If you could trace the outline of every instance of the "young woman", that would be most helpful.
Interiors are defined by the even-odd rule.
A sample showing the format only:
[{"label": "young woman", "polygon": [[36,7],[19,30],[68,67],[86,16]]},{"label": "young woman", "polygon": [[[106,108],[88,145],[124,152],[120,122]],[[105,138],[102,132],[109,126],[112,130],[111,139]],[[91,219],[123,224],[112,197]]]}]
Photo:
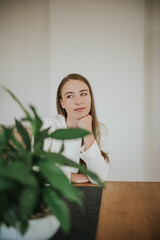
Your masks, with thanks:
[{"label": "young woman", "polygon": [[[57,91],[57,109],[58,115],[51,118],[44,119],[44,128],[51,127],[51,131],[61,128],[82,128],[87,130],[93,133],[84,137],[83,139],[72,140],[68,140],[64,141],[64,150],[63,155],[67,157],[77,163],[83,162],[88,169],[96,173],[102,181],[105,181],[108,174],[109,160],[107,154],[107,148],[106,144],[107,130],[105,126],[97,121],[93,95],[91,87],[89,83],[86,78],[78,74],[70,74],[63,79],[60,84]],[[80,173],[78,173],[78,169],[66,166],[61,168],[67,176],[72,182],[77,183],[91,182],[94,183],[94,181]],[[45,149],[49,151],[58,152],[61,146],[61,141],[49,139],[45,143]]]}]

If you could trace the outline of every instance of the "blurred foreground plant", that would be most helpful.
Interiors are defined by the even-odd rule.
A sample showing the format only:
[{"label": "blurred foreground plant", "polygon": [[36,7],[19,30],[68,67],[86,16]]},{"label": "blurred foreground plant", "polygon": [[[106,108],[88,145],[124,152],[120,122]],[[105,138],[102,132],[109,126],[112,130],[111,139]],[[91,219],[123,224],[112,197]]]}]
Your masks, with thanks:
[{"label": "blurred foreground plant", "polygon": [[[17,228],[24,234],[28,227],[28,221],[35,216],[43,216],[49,214],[54,214],[60,222],[63,231],[68,232],[70,227],[69,212],[68,208],[66,204],[66,199],[79,205],[82,206],[82,193],[74,185],[70,183],[66,176],[61,169],[60,166],[69,166],[78,168],[81,172],[96,181],[99,186],[103,187],[103,184],[95,174],[89,171],[84,166],[79,165],[63,156],[64,145],[63,140],[70,139],[81,138],[90,133],[82,129],[60,129],[50,133],[50,128],[42,129],[42,121],[34,107],[30,105],[30,111],[27,111],[14,94],[7,88],[3,87],[19,105],[25,114],[24,118],[20,120],[15,120],[15,126],[11,127],[7,127],[1,124],[0,137],[0,225],[5,224],[8,226],[13,226]],[[62,146],[59,153],[49,152],[44,151],[43,146],[46,138],[52,138],[62,140]],[[29,122],[32,138],[23,123],[22,123],[24,121]],[[14,133],[16,129],[22,141],[18,141]]]}]

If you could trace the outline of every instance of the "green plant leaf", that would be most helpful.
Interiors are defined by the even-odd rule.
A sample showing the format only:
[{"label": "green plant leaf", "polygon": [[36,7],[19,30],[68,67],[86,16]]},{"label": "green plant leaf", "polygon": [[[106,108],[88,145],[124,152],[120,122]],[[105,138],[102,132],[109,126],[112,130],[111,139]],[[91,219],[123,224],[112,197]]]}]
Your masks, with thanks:
[{"label": "green plant leaf", "polygon": [[69,128],[67,129],[59,129],[50,134],[49,137],[52,138],[61,140],[74,139],[81,138],[89,134],[91,134],[91,133],[83,129],[77,128]]},{"label": "green plant leaf", "polygon": [[43,123],[39,116],[38,115],[35,108],[31,105],[30,106],[30,107],[33,113],[34,113],[36,125],[36,131],[39,131]]},{"label": "green plant leaf", "polygon": [[4,125],[1,125],[2,131],[1,133],[0,131],[0,147],[1,147],[8,144],[9,141],[13,131],[13,128],[2,126]]},{"label": "green plant leaf", "polygon": [[3,155],[6,163],[12,161],[17,161],[17,158],[19,158],[18,154],[16,153],[18,152],[11,151],[8,149],[4,149],[3,153],[5,154]]},{"label": "green plant leaf", "polygon": [[7,88],[3,86],[2,87],[5,91],[9,93],[9,94],[18,104],[21,108],[25,114],[27,119],[33,120],[32,119],[29,113],[24,107],[19,100],[13,93],[12,91],[11,91]]},{"label": "green plant leaf", "polygon": [[9,207],[5,210],[4,214],[3,218],[4,216],[4,222],[8,225],[15,226],[18,219],[18,209],[16,205],[14,204],[9,204]]},{"label": "green plant leaf", "polygon": [[45,129],[41,131],[37,132],[37,133],[33,140],[34,142],[33,147],[35,152],[38,151],[42,150],[43,149],[44,141],[49,135],[48,132],[49,128]]},{"label": "green plant leaf", "polygon": [[13,142],[17,149],[18,150],[19,150],[22,154],[25,150],[22,144],[18,141],[17,140],[14,136],[13,134],[10,136],[10,140]]},{"label": "green plant leaf", "polygon": [[38,192],[39,188],[25,187],[23,191],[21,193],[19,201],[20,199],[20,211],[23,215],[28,217],[29,216],[31,215],[36,205],[38,197]]},{"label": "green plant leaf", "polygon": [[[20,231],[22,234],[23,235],[24,235],[28,228],[29,223],[28,219],[23,219],[22,221],[21,219],[20,226]],[[19,228],[18,229],[19,231]]]},{"label": "green plant leaf", "polygon": [[70,185],[69,181],[66,176],[60,168],[51,162],[40,161],[38,165],[40,168],[40,173],[49,184],[58,191],[65,197],[69,200],[78,204],[81,205],[82,201],[81,202],[82,194],[77,188],[75,188],[71,183]]},{"label": "green plant leaf", "polygon": [[34,118],[31,123],[32,131],[34,139],[34,142],[37,142],[38,137],[37,135],[39,134],[40,130],[41,127],[43,122],[42,121],[38,115],[35,109],[31,104],[30,107],[34,115]]},{"label": "green plant leaf", "polygon": [[0,192],[5,190],[10,191],[8,190],[15,187],[15,183],[12,182],[8,180],[1,178],[0,179]]},{"label": "green plant leaf", "polygon": [[70,220],[69,211],[65,201],[61,198],[63,197],[49,188],[45,188],[43,191],[43,193],[44,199],[46,203],[50,208],[50,209],[52,212],[57,218],[60,221],[62,230],[67,233],[69,232],[70,224]]},{"label": "green plant leaf", "polygon": [[20,121],[16,120],[15,119],[16,123],[16,126],[18,131],[21,136],[23,141],[26,146],[27,151],[28,150],[31,150],[31,141],[29,135],[27,131],[21,123]]},{"label": "green plant leaf", "polygon": [[2,177],[10,180],[15,181],[25,186],[37,187],[37,181],[36,179],[28,167],[24,164],[20,162],[12,162],[6,165],[2,164],[0,164],[0,177]]},{"label": "green plant leaf", "polygon": [[12,161],[16,161],[16,162],[18,161],[23,163],[27,165],[27,167],[31,169],[32,165],[32,158],[33,156],[31,152],[26,152],[28,151],[23,150],[23,152],[18,151],[20,150],[14,149],[10,149],[8,146],[6,149],[4,147],[3,151],[3,155],[4,159],[3,161],[7,162],[5,163],[10,163]]},{"label": "green plant leaf", "polygon": [[64,150],[64,141],[63,141],[60,149],[59,154],[61,154]]}]

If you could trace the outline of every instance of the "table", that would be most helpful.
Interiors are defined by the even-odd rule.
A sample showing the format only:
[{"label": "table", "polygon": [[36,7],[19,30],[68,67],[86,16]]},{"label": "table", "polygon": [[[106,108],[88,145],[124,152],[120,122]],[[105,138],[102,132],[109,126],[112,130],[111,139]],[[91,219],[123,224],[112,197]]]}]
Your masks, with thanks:
[{"label": "table", "polygon": [[137,240],[156,240],[160,239],[160,182],[112,182],[110,181],[105,183],[105,188],[103,191],[99,216],[96,238],[96,240],[128,240],[132,239]]},{"label": "table", "polygon": [[70,214],[70,222],[71,226],[69,234],[64,234],[60,228],[57,232],[51,239],[56,240],[95,240],[96,233],[98,220],[100,206],[101,204],[102,188],[98,187],[96,186],[98,185],[91,185],[85,184],[87,185],[80,185],[76,186],[83,194],[83,200],[82,198],[83,204],[83,209],[78,206],[68,201],[66,202],[69,208]]}]

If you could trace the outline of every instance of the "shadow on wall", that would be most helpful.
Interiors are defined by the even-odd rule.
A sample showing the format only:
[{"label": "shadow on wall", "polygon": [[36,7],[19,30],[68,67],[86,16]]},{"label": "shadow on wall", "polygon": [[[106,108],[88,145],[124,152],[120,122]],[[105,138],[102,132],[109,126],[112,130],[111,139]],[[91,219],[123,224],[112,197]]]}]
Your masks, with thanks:
[{"label": "shadow on wall", "polygon": [[147,0],[145,2],[145,19],[144,52],[144,178],[148,180],[152,180],[159,181],[160,179],[160,165],[159,161],[160,155],[160,124],[159,126],[160,118],[160,68],[159,64],[160,60],[160,1],[156,0],[151,1]]}]

